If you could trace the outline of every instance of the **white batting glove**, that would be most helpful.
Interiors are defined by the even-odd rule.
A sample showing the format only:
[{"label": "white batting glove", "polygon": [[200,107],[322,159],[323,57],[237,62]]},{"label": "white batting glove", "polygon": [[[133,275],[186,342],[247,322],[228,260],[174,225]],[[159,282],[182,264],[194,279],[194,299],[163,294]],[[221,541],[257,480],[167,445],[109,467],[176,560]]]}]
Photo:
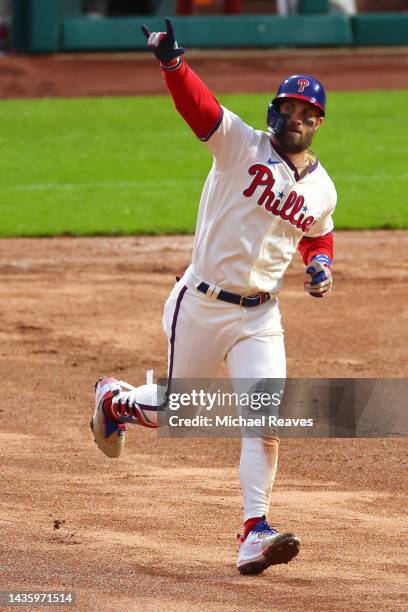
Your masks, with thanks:
[{"label": "white batting glove", "polygon": [[314,257],[313,258],[306,269],[306,273],[309,275],[304,282],[304,289],[313,297],[323,297],[330,289],[332,285],[332,278],[330,269],[331,261],[327,255],[322,254]]}]

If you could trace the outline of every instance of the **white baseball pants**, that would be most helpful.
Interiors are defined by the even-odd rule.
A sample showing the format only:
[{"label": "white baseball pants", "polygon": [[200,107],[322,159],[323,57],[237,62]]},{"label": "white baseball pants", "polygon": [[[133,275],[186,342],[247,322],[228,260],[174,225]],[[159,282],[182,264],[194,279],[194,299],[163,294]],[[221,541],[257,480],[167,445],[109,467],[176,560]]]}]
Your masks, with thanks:
[{"label": "white baseball pants", "polygon": [[[247,308],[210,298],[199,292],[187,274],[176,283],[164,306],[163,324],[169,343],[169,378],[215,378],[222,361],[226,360],[230,377],[234,379],[254,379],[273,378],[284,379],[286,375],[286,365],[283,332],[277,300],[273,299],[257,307]],[[278,457],[278,440],[270,438],[242,438],[240,476],[243,492],[244,520],[268,514],[271,489],[275,476]],[[156,385],[144,385],[143,401],[148,405],[156,402]],[[146,392],[151,386],[151,400]]]}]

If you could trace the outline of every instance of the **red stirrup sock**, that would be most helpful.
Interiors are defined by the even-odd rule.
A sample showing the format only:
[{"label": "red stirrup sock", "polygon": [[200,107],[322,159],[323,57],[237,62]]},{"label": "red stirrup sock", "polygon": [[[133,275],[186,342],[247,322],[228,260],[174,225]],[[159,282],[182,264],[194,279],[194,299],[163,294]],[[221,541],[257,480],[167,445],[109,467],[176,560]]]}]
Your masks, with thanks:
[{"label": "red stirrup sock", "polygon": [[242,537],[242,541],[244,541],[250,532],[261,519],[263,517],[255,517],[249,519],[244,522],[244,533]]}]

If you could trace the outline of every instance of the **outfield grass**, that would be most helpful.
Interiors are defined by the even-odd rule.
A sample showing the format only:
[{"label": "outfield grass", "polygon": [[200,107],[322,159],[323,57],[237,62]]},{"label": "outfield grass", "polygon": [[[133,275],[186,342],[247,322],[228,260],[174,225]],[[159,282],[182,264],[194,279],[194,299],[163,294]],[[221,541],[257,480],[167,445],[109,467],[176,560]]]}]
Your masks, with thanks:
[{"label": "outfield grass", "polygon": [[[2,186],[0,236],[41,236],[61,234],[110,234],[184,232],[194,231],[198,200],[211,160],[206,148],[198,142],[175,111],[168,97],[21,100],[1,102],[0,122],[1,182]],[[314,148],[335,181],[339,197],[335,220],[337,228],[408,228],[406,197],[408,184],[406,125],[407,91],[376,91],[330,94],[326,124],[315,139]],[[221,95],[220,100],[253,126],[263,129],[267,95]]]}]

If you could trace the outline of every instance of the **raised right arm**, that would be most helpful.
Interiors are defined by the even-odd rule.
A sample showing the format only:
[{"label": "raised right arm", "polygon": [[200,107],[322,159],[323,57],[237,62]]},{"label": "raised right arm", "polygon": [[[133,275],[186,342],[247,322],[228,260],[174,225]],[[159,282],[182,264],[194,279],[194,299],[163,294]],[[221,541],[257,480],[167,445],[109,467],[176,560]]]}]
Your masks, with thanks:
[{"label": "raised right arm", "polygon": [[223,111],[218,101],[209,89],[197,75],[180,56],[184,53],[184,49],[178,47],[175,37],[174,30],[170,20],[166,19],[167,32],[150,33],[145,25],[141,27],[147,39],[149,48],[153,50],[162,68],[164,79],[178,111],[198,138],[203,141],[207,141],[219,126],[223,117]]},{"label": "raised right arm", "polygon": [[164,79],[178,111],[198,138],[203,141],[207,141],[219,126],[223,117],[223,110],[215,97],[209,89],[198,76],[187,64],[184,59],[180,59],[175,67],[161,65],[164,75]]}]

